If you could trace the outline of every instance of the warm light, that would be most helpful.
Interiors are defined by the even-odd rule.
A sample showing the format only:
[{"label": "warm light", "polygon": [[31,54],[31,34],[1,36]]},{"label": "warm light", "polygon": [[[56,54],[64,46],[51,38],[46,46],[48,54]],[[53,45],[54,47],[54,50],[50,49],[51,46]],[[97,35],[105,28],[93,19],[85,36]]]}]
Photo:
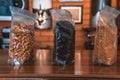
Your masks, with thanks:
[{"label": "warm light", "polygon": [[79,75],[82,74],[81,69],[82,71],[81,64],[81,52],[79,51],[80,52],[76,52],[75,55],[75,75]]},{"label": "warm light", "polygon": [[39,8],[44,9],[48,9],[52,8],[52,0],[33,0],[33,9],[41,9]]},{"label": "warm light", "polygon": [[[51,59],[49,58],[50,57],[50,50],[46,50],[46,49],[45,50],[44,49],[39,49],[36,51],[36,57],[35,58],[36,58],[36,64],[39,64],[39,70],[35,70],[36,73],[40,70],[41,73],[43,74],[50,73],[52,72],[52,67],[50,66],[50,61],[48,59]],[[35,68],[38,69],[38,68]],[[37,67],[37,66],[36,66]]]}]

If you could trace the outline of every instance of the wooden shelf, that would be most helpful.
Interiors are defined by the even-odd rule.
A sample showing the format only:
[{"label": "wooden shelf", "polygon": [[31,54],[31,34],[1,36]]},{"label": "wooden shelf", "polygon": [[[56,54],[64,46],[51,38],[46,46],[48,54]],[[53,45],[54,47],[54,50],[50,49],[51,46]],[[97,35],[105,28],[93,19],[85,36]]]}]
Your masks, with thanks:
[{"label": "wooden shelf", "polygon": [[[93,65],[92,60],[92,50],[76,50],[75,53],[75,64],[73,65],[60,66],[58,65],[53,65],[52,54],[52,50],[42,49],[40,51],[40,49],[36,51],[35,56],[35,60],[23,65],[18,69],[15,70],[13,66],[8,64],[7,62],[8,58],[8,51],[6,50],[0,50],[0,78],[9,78],[15,80],[12,78],[26,78],[28,80],[27,78],[41,78],[49,80],[120,80],[120,58],[118,53],[117,62],[115,65],[109,66],[103,66]],[[119,51],[118,52],[119,54]]]}]

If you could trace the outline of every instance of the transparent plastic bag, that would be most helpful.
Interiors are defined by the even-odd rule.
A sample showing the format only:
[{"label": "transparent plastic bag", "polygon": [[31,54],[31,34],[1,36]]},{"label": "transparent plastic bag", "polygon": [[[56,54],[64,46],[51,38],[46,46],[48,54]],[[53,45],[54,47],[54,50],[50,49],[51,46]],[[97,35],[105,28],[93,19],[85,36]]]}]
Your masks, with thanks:
[{"label": "transparent plastic bag", "polygon": [[108,6],[105,6],[100,12],[99,20],[98,21],[98,25],[96,31],[95,42],[94,46],[93,59],[93,63],[97,64],[110,65],[114,64],[116,62],[117,58],[117,27],[115,22],[116,18],[120,12],[117,10]]},{"label": "transparent plastic bag", "polygon": [[59,10],[53,10],[51,11],[54,21],[55,19],[54,34],[54,47],[53,56],[53,60],[54,64],[62,65],[66,65],[73,64],[74,62],[75,45],[75,29],[73,20],[70,12],[66,10],[62,10],[58,9]]},{"label": "transparent plastic bag", "polygon": [[12,16],[12,21],[11,28],[10,37],[9,52],[8,63],[15,65],[19,65],[25,63],[27,61],[32,59],[33,58],[34,46],[34,27],[35,19],[35,15],[31,13],[26,10],[25,10],[18,8],[14,7],[10,7],[11,12]]},{"label": "transparent plastic bag", "polygon": [[74,21],[71,14],[68,10],[62,9],[52,9],[51,11],[50,9],[51,15],[55,23],[59,21],[67,21],[71,23],[72,25],[76,25],[74,23]]}]

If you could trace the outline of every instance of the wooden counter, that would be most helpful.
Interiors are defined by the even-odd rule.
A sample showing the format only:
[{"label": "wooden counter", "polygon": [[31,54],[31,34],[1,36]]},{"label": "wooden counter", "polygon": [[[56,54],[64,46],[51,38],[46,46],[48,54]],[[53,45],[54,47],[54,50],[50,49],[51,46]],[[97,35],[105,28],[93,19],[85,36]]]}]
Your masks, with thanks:
[{"label": "wooden counter", "polygon": [[92,58],[91,60],[92,55],[92,51],[88,50],[76,50],[75,57],[75,63],[74,65],[62,66],[53,65],[52,60],[52,50],[39,50],[36,54],[35,60],[31,62],[21,66],[18,70],[15,70],[13,66],[8,64],[7,65],[7,60],[8,54],[7,50],[0,50],[0,80],[13,80],[13,78],[20,80],[53,80],[102,80],[120,80],[120,59],[118,56],[118,61],[115,65],[109,66],[96,66],[92,64]]}]

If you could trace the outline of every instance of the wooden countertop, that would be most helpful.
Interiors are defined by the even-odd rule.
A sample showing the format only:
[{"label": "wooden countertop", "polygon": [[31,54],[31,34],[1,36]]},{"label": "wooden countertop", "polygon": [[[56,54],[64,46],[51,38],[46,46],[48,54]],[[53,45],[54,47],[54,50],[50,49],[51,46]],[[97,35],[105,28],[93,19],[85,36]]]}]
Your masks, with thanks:
[{"label": "wooden countertop", "polygon": [[[92,50],[76,50],[75,55],[75,64],[73,65],[69,65],[63,66],[53,65],[52,60],[52,50],[46,50],[42,49],[35,53],[36,55],[35,60],[31,62],[21,66],[18,70],[15,70],[13,66],[8,64],[7,62],[8,52],[7,50],[0,50],[0,78],[5,78],[5,80],[8,80],[8,78],[40,78],[47,80],[49,79],[52,80],[56,80],[61,79],[63,80],[67,78],[67,80],[78,80],[78,78],[82,80],[100,80],[98,79],[107,80],[120,80],[120,60],[119,56],[117,61],[118,61],[115,65],[109,66],[101,66],[93,65],[92,62]],[[35,79],[31,79],[33,80]]]}]

